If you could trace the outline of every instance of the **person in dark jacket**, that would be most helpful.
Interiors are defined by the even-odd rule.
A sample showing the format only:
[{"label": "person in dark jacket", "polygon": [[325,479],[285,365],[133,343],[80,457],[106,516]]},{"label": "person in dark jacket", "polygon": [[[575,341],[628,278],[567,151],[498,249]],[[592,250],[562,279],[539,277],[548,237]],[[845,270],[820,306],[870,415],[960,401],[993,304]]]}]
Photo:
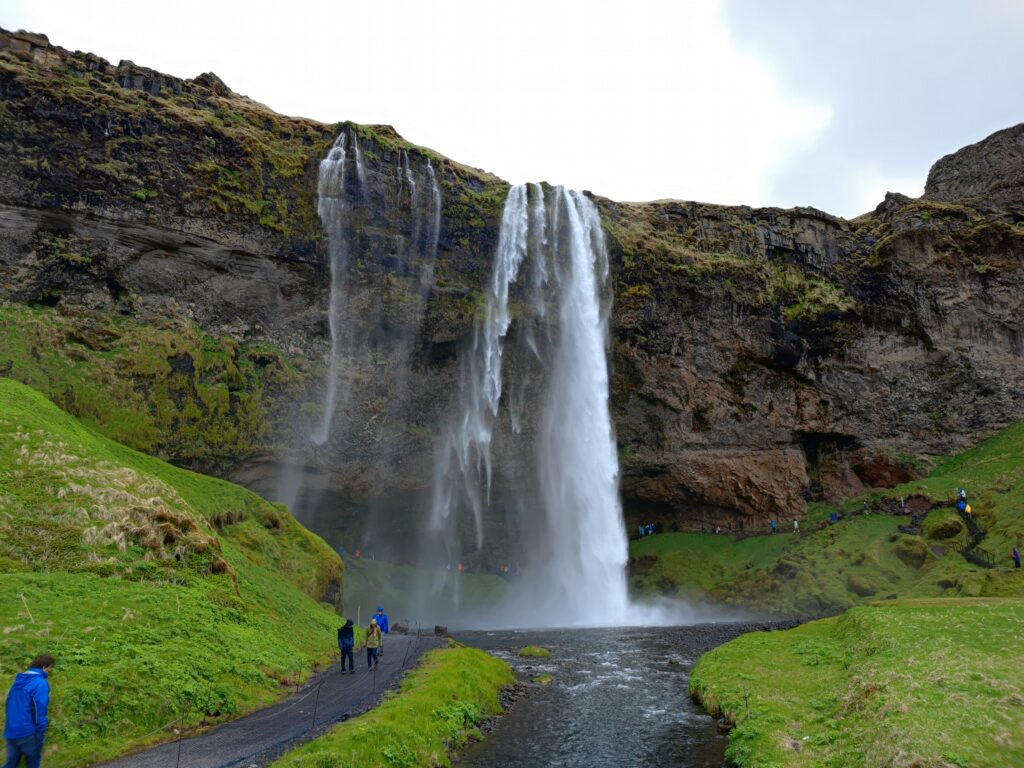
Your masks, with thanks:
[{"label": "person in dark jacket", "polygon": [[48,721],[49,687],[48,676],[55,662],[54,656],[43,653],[33,661],[27,671],[18,674],[8,693],[6,701],[6,721],[4,731],[7,749],[5,768],[17,768],[24,757],[27,768],[39,768],[41,760]]},{"label": "person in dark jacket", "polygon": [[340,660],[340,669],[343,674],[345,671],[345,661],[348,660],[349,673],[354,675],[354,625],[352,620],[348,619],[344,625],[338,629],[338,643],[341,657]]},{"label": "person in dark jacket", "polygon": [[1013,547],[1011,554],[1014,564],[1015,569],[1021,569],[1021,555],[1020,551],[1017,547]]}]

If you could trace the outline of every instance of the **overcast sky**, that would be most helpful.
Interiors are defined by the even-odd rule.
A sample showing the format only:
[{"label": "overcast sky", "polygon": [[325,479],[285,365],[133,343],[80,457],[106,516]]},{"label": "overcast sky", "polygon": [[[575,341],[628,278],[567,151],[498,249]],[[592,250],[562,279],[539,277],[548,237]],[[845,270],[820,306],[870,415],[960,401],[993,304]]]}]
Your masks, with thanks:
[{"label": "overcast sky", "polygon": [[0,26],[42,32],[64,48],[92,51],[116,63],[122,58],[185,78],[213,70],[232,88],[285,113],[323,120],[392,124],[405,138],[513,181],[548,180],[624,200],[671,198],[755,205],[810,205],[850,217],[874,207],[888,190],[920,195],[929,166],[941,156],[1024,118],[1024,0],[791,1],[531,0],[497,3],[478,0],[304,0],[233,3],[185,0],[170,5],[121,0],[0,0]]}]

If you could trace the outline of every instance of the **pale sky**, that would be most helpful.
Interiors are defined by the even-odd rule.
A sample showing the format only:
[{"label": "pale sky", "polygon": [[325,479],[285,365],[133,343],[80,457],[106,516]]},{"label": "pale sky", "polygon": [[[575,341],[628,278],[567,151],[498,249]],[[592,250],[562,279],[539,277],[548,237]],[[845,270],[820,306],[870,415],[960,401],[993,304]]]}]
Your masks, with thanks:
[{"label": "pale sky", "polygon": [[96,53],[116,64],[122,58],[185,78],[213,70],[232,88],[281,112],[320,120],[391,124],[409,140],[516,182],[547,180],[623,200],[670,198],[748,205],[809,205],[850,217],[875,207],[887,190],[920,195],[929,166],[942,155],[1024,119],[1024,0],[786,1],[553,0],[497,3],[480,0],[422,0],[239,2],[180,0],[172,5],[119,0],[0,0],[0,27],[43,32],[57,45]]}]

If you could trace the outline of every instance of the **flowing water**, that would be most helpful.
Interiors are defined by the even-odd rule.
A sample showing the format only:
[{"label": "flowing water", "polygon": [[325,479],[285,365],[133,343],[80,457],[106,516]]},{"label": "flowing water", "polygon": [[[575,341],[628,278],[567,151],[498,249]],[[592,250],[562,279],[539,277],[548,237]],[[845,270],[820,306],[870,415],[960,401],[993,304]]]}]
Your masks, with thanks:
[{"label": "flowing water", "polygon": [[[488,651],[512,663],[520,679],[530,680],[544,673],[554,676],[550,685],[535,687],[498,721],[485,740],[464,750],[459,764],[467,768],[592,768],[596,766],[635,767],[722,768],[726,741],[714,722],[688,695],[689,672],[700,654],[753,627],[741,623],[676,627],[458,633],[458,640]],[[517,648],[534,643],[552,650],[550,659],[520,659]]]},{"label": "flowing water", "polygon": [[[349,204],[345,184],[347,133],[341,132],[328,155],[320,164],[318,178],[318,215],[328,237],[330,287],[327,314],[330,332],[330,348],[327,378],[325,383],[322,420],[312,431],[310,436],[315,445],[322,445],[328,440],[338,399],[342,345],[341,318],[345,293],[345,275],[350,251],[348,221]],[[358,184],[363,189],[365,173],[357,139],[353,134]]]},{"label": "flowing water", "polygon": [[[607,324],[610,307],[608,260],[599,213],[586,195],[560,187],[546,188],[536,185],[511,187],[506,200],[485,308],[464,363],[458,411],[442,441],[437,456],[431,524],[446,560],[461,558],[459,525],[472,525],[476,552],[485,544],[485,514],[493,503],[492,440],[506,412],[515,444],[506,456],[506,475],[518,483],[509,526],[521,564],[521,603],[502,606],[507,621],[557,626],[623,623],[629,611],[624,572],[627,550],[618,495],[618,462],[608,406]],[[515,370],[505,370],[506,343],[515,311],[522,340],[532,355],[521,355]],[[533,413],[527,412],[528,391],[535,392]],[[522,286],[516,285],[524,269],[531,273]]]},{"label": "flowing water", "polygon": [[[427,297],[432,288],[441,227],[442,198],[435,172],[429,158],[415,158],[402,149],[392,163],[367,168],[357,132],[348,129],[340,132],[327,156],[319,163],[317,212],[326,237],[329,274],[329,292],[325,311],[330,339],[320,414],[306,424],[290,458],[282,464],[276,488],[267,490],[273,498],[288,505],[303,523],[317,522],[324,508],[335,503],[324,490],[323,477],[314,477],[317,448],[328,443],[344,443],[354,428],[344,409],[352,395],[349,382],[379,363],[375,355],[385,355],[392,375],[392,396],[387,404],[387,416],[395,419],[408,404],[406,384],[411,371],[410,354],[423,320]],[[355,312],[348,304],[354,295],[349,285],[351,265],[378,255],[368,252],[362,223],[372,214],[388,222],[394,233],[397,259],[392,272],[407,284],[408,297],[402,304],[404,315],[397,324],[403,332],[389,336],[396,319],[384,315],[380,305],[375,312]],[[398,195],[381,204],[382,190],[397,182]],[[382,459],[388,467],[397,459],[394,451]],[[383,207],[370,211],[370,197]],[[367,343],[367,338],[385,338],[384,343]]]}]

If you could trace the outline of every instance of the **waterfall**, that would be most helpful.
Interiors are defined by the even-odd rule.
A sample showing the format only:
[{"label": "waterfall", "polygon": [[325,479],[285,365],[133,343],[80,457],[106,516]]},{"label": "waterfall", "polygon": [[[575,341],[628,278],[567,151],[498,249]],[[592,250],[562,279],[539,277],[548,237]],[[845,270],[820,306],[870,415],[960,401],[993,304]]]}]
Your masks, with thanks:
[{"label": "waterfall", "polygon": [[318,215],[327,234],[330,276],[328,315],[330,338],[329,362],[321,423],[312,431],[311,438],[315,444],[322,445],[327,441],[336,405],[340,362],[340,341],[339,316],[341,309],[343,286],[343,273],[347,263],[348,245],[344,224],[347,207],[344,191],[344,178],[346,162],[346,135],[343,131],[337,138],[326,158],[320,162],[318,180]]},{"label": "waterfall", "polygon": [[[503,414],[501,406],[506,374],[511,395],[507,399],[511,446],[502,454],[508,476],[523,479],[513,511],[520,531],[519,551],[526,560],[517,591],[523,602],[504,608],[506,617],[534,625],[601,624],[627,621],[629,608],[624,571],[628,551],[618,494],[618,463],[608,404],[608,260],[599,213],[591,201],[582,194],[559,187],[545,191],[540,185],[512,187],[505,204],[485,309],[463,368],[458,412],[437,453],[431,526],[444,534],[449,557],[459,557],[456,517],[466,510],[472,521],[476,551],[484,546],[485,512],[492,509],[492,443]],[[516,323],[522,343],[514,370],[503,370],[507,339],[513,319],[510,297],[526,262],[529,273]],[[534,392],[539,406],[527,414],[527,391]]]},{"label": "waterfall", "polygon": [[618,492],[619,466],[609,410],[608,341],[608,304],[602,307],[601,294],[609,279],[607,254],[599,214],[592,202],[580,193],[559,188],[554,191],[556,210],[564,213],[565,231],[553,264],[560,291],[556,340],[551,351],[546,394],[541,420],[537,458],[545,527],[546,557],[542,583],[546,597],[560,612],[587,624],[603,618],[625,619],[628,607],[625,578],[627,545]]},{"label": "waterfall", "polygon": [[455,513],[460,504],[466,504],[471,511],[477,550],[483,545],[483,507],[489,500],[491,473],[490,444],[502,388],[501,361],[505,336],[510,323],[508,304],[509,287],[515,280],[525,255],[528,224],[526,213],[526,187],[512,187],[504,208],[492,278],[482,325],[476,328],[468,362],[463,365],[461,403],[454,427],[444,436],[436,467],[431,522],[435,530],[445,529],[449,532],[448,555],[456,554],[452,539],[455,523]]}]

